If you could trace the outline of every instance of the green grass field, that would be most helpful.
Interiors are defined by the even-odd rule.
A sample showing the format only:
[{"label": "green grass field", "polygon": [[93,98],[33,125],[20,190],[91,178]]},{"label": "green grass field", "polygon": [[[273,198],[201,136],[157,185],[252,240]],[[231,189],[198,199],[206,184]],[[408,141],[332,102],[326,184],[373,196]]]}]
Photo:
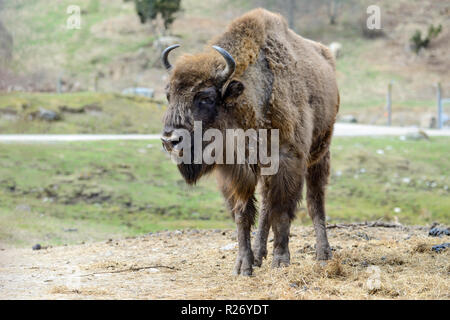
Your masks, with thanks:
[{"label": "green grass field", "polygon": [[[135,133],[159,133],[161,129],[161,120],[166,107],[162,102],[140,97],[106,93],[81,92],[77,93],[56,94],[46,93],[24,93],[0,94],[0,133],[76,134],[91,133],[103,134],[112,133],[118,134]],[[58,112],[62,120],[52,122],[36,119],[30,121],[29,116],[41,108]],[[67,107],[75,110],[85,107],[87,111],[80,113],[61,112],[60,107]],[[14,119],[4,117],[5,111],[13,112]]]},{"label": "green grass field", "polygon": [[[194,187],[187,186],[174,166],[161,149],[159,141],[143,142],[107,142],[28,144],[0,144],[0,243],[5,246],[30,246],[37,242],[43,245],[66,244],[142,234],[159,230],[186,228],[232,228],[233,223],[216,186],[214,177],[207,177]],[[450,163],[447,159],[450,140],[445,138],[434,138],[430,141],[402,141],[397,138],[335,138],[332,148],[332,172],[328,194],[327,209],[330,223],[381,219],[398,221],[405,224],[421,224],[434,222],[450,223],[449,171]],[[299,208],[295,223],[310,224],[309,218],[302,204]]]},{"label": "green grass field", "polygon": [[[119,55],[128,52],[132,52],[151,43],[153,39],[151,35],[140,33],[135,34],[131,37],[124,33],[115,33],[109,37],[107,33],[111,30],[104,30],[99,36],[93,26],[101,27],[101,23],[116,18],[119,23],[122,16],[135,15],[133,4],[124,5],[123,1],[111,1],[107,3],[96,0],[78,0],[74,1],[68,0],[58,1],[50,5],[47,1],[8,1],[4,3],[3,23],[14,32],[14,50],[15,54],[14,67],[19,70],[23,69],[30,70],[38,62],[41,67],[62,68],[68,72],[83,75],[89,74],[97,70],[97,65],[103,66]],[[82,10],[81,29],[68,30],[66,27],[69,16],[66,11],[70,5],[78,5]]]}]

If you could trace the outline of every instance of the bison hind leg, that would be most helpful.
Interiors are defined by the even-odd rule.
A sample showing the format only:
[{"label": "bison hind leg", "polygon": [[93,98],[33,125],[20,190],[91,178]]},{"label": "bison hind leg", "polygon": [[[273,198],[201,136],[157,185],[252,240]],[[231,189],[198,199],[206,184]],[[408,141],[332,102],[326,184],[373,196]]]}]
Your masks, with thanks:
[{"label": "bison hind leg", "polygon": [[[280,267],[290,265],[289,239],[291,222],[295,217],[295,213],[298,203],[301,199],[304,180],[305,164],[301,158],[287,154],[280,158],[280,166],[277,174],[264,179],[262,189],[264,214],[268,216],[268,221],[265,227],[264,233],[261,233],[261,240],[265,249],[267,239],[268,231],[271,225],[274,234],[272,267]],[[260,249],[260,253],[265,251]],[[258,250],[257,253],[256,251],[258,261]]]},{"label": "bison hind leg", "polygon": [[234,216],[237,227],[237,231],[239,250],[233,271],[233,275],[238,275],[251,276],[253,271],[252,267],[254,263],[254,256],[251,247],[250,233],[254,220],[256,214],[255,197],[251,196],[247,201],[242,211],[238,209],[234,211]]},{"label": "bison hind leg", "polygon": [[328,150],[322,157],[321,159],[307,169],[306,181],[307,183],[307,205],[309,214],[313,221],[316,237],[316,256],[317,260],[328,260],[332,258],[332,252],[328,241],[326,229],[325,197],[325,189],[328,182],[328,178],[330,170],[330,153]]},{"label": "bison hind leg", "polygon": [[258,227],[253,247],[255,255],[254,258],[254,265],[258,267],[262,266],[263,259],[267,258],[267,242],[270,229],[269,213],[267,209],[263,206],[259,216]]}]

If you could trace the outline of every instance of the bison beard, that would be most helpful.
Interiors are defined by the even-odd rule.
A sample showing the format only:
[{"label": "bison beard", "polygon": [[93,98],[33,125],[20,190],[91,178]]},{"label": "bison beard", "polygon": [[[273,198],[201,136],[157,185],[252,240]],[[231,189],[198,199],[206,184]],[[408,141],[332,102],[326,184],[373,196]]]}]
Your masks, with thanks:
[{"label": "bison beard", "polygon": [[[177,165],[178,168],[180,173],[188,185],[195,185],[198,180],[204,175],[211,172],[215,166],[203,164],[194,164],[196,163],[189,164],[185,164],[184,163]],[[193,150],[192,152],[192,158],[193,156]]]},{"label": "bison beard", "polygon": [[203,174],[205,165],[199,164],[179,164],[178,167],[180,173],[183,177],[187,184],[192,185],[196,184],[196,183]]},{"label": "bison beard", "polygon": [[[337,88],[334,59],[328,48],[318,43],[301,37],[289,29],[284,18],[263,9],[256,9],[235,20],[224,33],[211,41],[212,48],[200,54],[181,56],[173,68],[168,59],[169,52],[176,49],[178,45],[167,48],[163,54],[163,63],[171,74],[167,92],[169,106],[164,119],[163,143],[175,145],[178,140],[171,138],[175,128],[192,128],[194,121],[201,121],[205,130],[211,128],[221,130],[240,128],[244,130],[279,129],[279,151],[278,172],[271,176],[261,175],[262,162],[255,165],[191,164],[179,164],[178,169],[188,184],[195,184],[202,175],[215,171],[218,183],[237,226],[239,250],[234,269],[235,274],[251,275],[253,266],[261,266],[263,259],[267,257],[267,239],[271,227],[274,235],[272,267],[278,267],[290,264],[289,239],[290,225],[302,196],[305,181],[307,189],[306,196],[308,212],[313,222],[316,236],[316,256],[319,261],[331,259],[331,250],[327,237],[325,220],[325,192],[330,170],[330,147],[334,124],[339,107],[339,93]],[[258,183],[261,191],[261,207],[258,223],[258,228],[252,248],[250,233],[256,214],[256,200],[254,194]],[[191,147],[192,159],[194,151]]]}]

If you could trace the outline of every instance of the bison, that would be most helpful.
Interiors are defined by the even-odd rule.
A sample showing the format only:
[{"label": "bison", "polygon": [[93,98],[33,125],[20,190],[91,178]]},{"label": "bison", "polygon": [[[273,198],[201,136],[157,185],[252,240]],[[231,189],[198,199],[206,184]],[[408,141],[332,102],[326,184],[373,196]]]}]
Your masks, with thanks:
[{"label": "bison", "polygon": [[[335,62],[331,52],[326,46],[299,36],[290,29],[282,16],[263,9],[255,9],[233,21],[224,33],[211,41],[202,53],[181,56],[173,67],[169,61],[168,54],[180,45],[171,46],[163,52],[162,60],[170,75],[166,91],[169,105],[164,117],[164,127],[161,138],[165,149],[171,154],[178,153],[183,129],[193,135],[195,121],[201,122],[203,131],[212,128],[223,131],[230,128],[279,130],[279,157],[277,174],[261,175],[262,164],[178,163],[178,169],[188,184],[194,184],[203,175],[214,172],[226,202],[236,223],[239,249],[234,269],[234,274],[251,275],[253,266],[261,266],[263,259],[267,257],[267,242],[270,226],[274,232],[273,268],[290,264],[289,240],[290,226],[295,216],[297,205],[301,200],[304,180],[307,186],[306,194],[308,211],[313,222],[316,236],[316,259],[327,260],[333,257],[327,237],[325,220],[325,190],[330,170],[330,146],[334,125],[339,107],[339,96],[335,72]],[[257,216],[255,189],[259,183],[262,201],[253,251],[251,244],[251,228]]]}]

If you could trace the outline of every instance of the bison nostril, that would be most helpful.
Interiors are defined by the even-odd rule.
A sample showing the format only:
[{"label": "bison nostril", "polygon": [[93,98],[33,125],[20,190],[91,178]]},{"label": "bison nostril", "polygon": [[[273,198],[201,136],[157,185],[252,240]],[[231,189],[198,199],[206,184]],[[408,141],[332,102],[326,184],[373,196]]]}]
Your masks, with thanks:
[{"label": "bison nostril", "polygon": [[167,152],[171,152],[174,148],[177,145],[182,142],[183,138],[182,136],[172,136],[170,137],[162,137],[161,140],[164,148]]},{"label": "bison nostril", "polygon": [[182,136],[179,136],[171,140],[172,146],[174,147],[180,143],[182,142],[183,138]]},{"label": "bison nostril", "polygon": [[161,138],[162,144],[164,149],[168,152],[170,152],[172,149],[170,141],[165,138]]}]

